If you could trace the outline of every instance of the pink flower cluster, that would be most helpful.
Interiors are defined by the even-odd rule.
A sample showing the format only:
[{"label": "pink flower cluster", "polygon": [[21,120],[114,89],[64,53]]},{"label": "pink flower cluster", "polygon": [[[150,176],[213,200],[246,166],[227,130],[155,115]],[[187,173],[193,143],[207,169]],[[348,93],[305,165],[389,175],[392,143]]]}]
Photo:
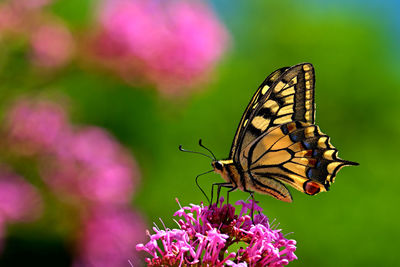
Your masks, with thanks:
[{"label": "pink flower cluster", "polygon": [[50,0],[7,0],[0,4],[0,41],[16,38],[27,41],[30,48],[31,59],[35,66],[42,67],[47,69],[58,68],[67,64],[71,59],[75,49],[75,42],[71,33],[64,23],[44,10],[44,7],[50,3]]},{"label": "pink flower cluster", "polygon": [[[146,258],[147,266],[221,266],[225,265],[234,266],[283,266],[298,258],[294,253],[296,249],[296,241],[286,239],[281,232],[270,225],[268,218],[261,213],[262,209],[250,199],[250,202],[238,201],[235,205],[242,205],[239,214],[235,214],[235,207],[229,204],[222,205],[224,200],[220,198],[220,205],[214,204],[211,207],[193,204],[189,207],[182,207],[173,215],[183,218],[178,220],[179,229],[159,229],[154,227],[155,234],[150,235],[150,241],[146,244],[137,244],[136,249],[150,254],[152,258]],[[244,244],[246,247],[241,247],[235,252],[230,250],[233,244]],[[252,211],[260,212],[251,219]]]},{"label": "pink flower cluster", "polygon": [[7,224],[22,222],[27,222],[37,218],[40,214],[42,209],[42,201],[36,189],[19,176],[2,168],[0,170],[0,239],[1,241],[0,246],[3,247],[3,240],[5,233],[5,228]]},{"label": "pink flower cluster", "polygon": [[[78,256],[75,266],[126,266],[134,254],[134,245],[142,239],[145,226],[140,216],[129,209],[129,203],[137,184],[139,174],[134,160],[121,145],[104,130],[96,127],[76,127],[69,122],[65,110],[59,105],[53,102],[41,100],[30,100],[24,99],[16,102],[8,113],[5,124],[6,142],[8,150],[17,155],[22,156],[34,157],[39,164],[39,169],[43,179],[48,186],[61,201],[77,209],[79,216],[77,223],[81,225],[81,231],[75,234],[77,238]],[[0,180],[0,193],[2,185]]]},{"label": "pink flower cluster", "polygon": [[127,152],[105,131],[96,127],[85,127],[77,128],[70,125],[63,109],[57,104],[46,101],[36,101],[21,100],[15,104],[10,111],[6,122],[9,142],[12,149],[17,149],[20,154],[35,154],[42,157],[41,171],[46,182],[57,193],[69,197],[74,196],[81,201],[85,199],[87,203],[102,204],[100,203],[128,204],[131,198],[138,178],[136,165]]},{"label": "pink flower cluster", "polygon": [[29,55],[34,67],[44,70],[50,71],[66,66],[74,59],[80,62],[90,62],[103,67],[124,80],[130,84],[138,85],[145,84],[155,86],[166,94],[176,94],[184,92],[184,89],[197,87],[208,79],[212,70],[227,48],[229,37],[228,32],[208,5],[201,0],[188,1],[184,0],[170,0],[166,1],[150,0],[101,0],[92,25],[81,35],[74,35],[62,19],[50,13],[47,7],[53,0],[7,0],[0,3],[0,43],[11,40],[24,41],[29,49]]},{"label": "pink flower cluster", "polygon": [[165,93],[175,93],[184,86],[189,86],[201,80],[222,55],[227,45],[228,33],[216,16],[204,2],[179,0],[167,1],[143,0],[104,0],[99,9],[98,21],[100,29],[90,42],[90,48],[87,52],[92,52],[97,61],[115,72],[129,82],[144,76],[149,80],[154,83]]},{"label": "pink flower cluster", "polygon": [[129,266],[129,261],[135,264],[140,261],[134,250],[135,244],[144,240],[144,232],[142,232],[146,227],[140,215],[126,208],[122,208],[98,207],[84,220],[83,229],[81,233],[81,239],[78,245],[78,250],[80,254],[79,259],[75,262],[74,267],[106,267],[113,266],[120,267]]}]

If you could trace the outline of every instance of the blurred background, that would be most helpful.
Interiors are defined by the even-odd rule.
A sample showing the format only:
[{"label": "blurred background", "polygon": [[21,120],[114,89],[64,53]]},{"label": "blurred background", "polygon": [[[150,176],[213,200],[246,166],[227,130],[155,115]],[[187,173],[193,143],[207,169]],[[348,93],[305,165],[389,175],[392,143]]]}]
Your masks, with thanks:
[{"label": "blurred background", "polygon": [[[220,158],[226,158],[241,115],[254,92],[267,75],[276,69],[310,61],[316,69],[316,120],[322,131],[330,135],[342,158],[360,163],[359,167],[348,167],[340,172],[330,192],[311,197],[291,189],[294,200],[291,204],[280,202],[268,196],[256,196],[268,217],[278,221],[283,231],[298,241],[297,258],[291,266],[396,266],[400,196],[397,190],[400,180],[397,172],[400,126],[399,54],[400,22],[398,14],[400,5],[396,0],[342,1],[268,1],[104,0],[4,0],[0,2],[0,200],[0,266],[128,266],[128,258],[134,266],[142,266],[144,254],[136,253],[135,244],[146,241],[145,231],[161,218],[168,227],[175,227],[171,216],[178,208],[175,197],[184,205],[206,201],[194,181],[195,176],[210,169],[210,161],[205,157],[178,152],[178,144],[188,149],[200,150],[197,144],[199,138]],[[223,181],[215,173],[200,177],[200,183],[208,193],[212,183]],[[247,193],[234,192],[231,200],[247,199]]]}]

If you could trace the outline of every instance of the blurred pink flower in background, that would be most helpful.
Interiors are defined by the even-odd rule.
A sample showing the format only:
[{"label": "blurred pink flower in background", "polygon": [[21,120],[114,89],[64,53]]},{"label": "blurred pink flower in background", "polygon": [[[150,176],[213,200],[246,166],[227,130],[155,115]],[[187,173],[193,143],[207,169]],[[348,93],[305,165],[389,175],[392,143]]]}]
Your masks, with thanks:
[{"label": "blurred pink flower in background", "polygon": [[47,153],[51,153],[56,151],[59,141],[63,139],[64,135],[69,131],[69,127],[65,113],[61,106],[48,101],[31,101],[26,99],[22,99],[15,103],[10,109],[6,117],[6,129],[9,141],[12,149],[17,149],[19,153],[26,154]]},{"label": "blurred pink flower in background", "polygon": [[73,196],[93,202],[104,203],[129,203],[138,180],[138,169],[133,159],[118,142],[103,129],[95,127],[73,127],[69,122],[65,112],[59,104],[42,100],[36,101],[20,100],[13,106],[8,114],[6,126],[10,148],[24,155],[39,155],[43,157],[41,168],[45,182],[58,193],[66,194],[69,198]]},{"label": "blurred pink flower in background", "polygon": [[49,69],[59,68],[66,65],[73,57],[75,50],[75,41],[70,31],[63,21],[55,16],[45,11],[43,7],[53,1],[46,0],[10,0],[0,4],[0,42],[8,37],[8,40],[13,39],[24,40],[28,45],[31,51],[31,61],[38,67]]},{"label": "blurred pink flower in background", "polygon": [[39,25],[31,34],[32,59],[35,64],[42,67],[48,67],[46,68],[64,66],[71,58],[73,54],[74,50],[74,41],[72,35],[66,26],[60,23],[51,22],[47,24]]},{"label": "blurred pink flower in background", "polygon": [[116,267],[129,266],[128,260],[134,263],[138,262],[135,250],[136,244],[143,241],[145,237],[143,232],[147,228],[139,215],[131,211],[124,209],[109,209],[106,207],[100,207],[92,213],[83,223],[82,231],[80,235],[79,250],[81,254],[74,266],[77,267],[106,267],[111,266]]},{"label": "blurred pink flower in background", "polygon": [[192,86],[201,80],[207,75],[226,49],[228,40],[228,33],[211,9],[203,1],[185,1],[181,0],[169,1],[137,0],[104,0],[99,10],[98,21],[100,30],[90,42],[91,47],[88,52],[93,53],[97,61],[109,68],[128,81],[132,82],[132,78],[145,76],[160,89],[166,93],[177,93],[184,87]]},{"label": "blurred pink flower in background", "polygon": [[52,159],[50,166],[47,161],[42,167],[44,179],[56,192],[77,196],[93,202],[102,203],[129,203],[137,183],[139,174],[133,159],[123,149],[114,138],[113,138],[102,129],[93,127],[89,127],[76,130],[67,137],[59,141],[58,151],[55,158]]},{"label": "blurred pink flower in background", "polygon": [[5,233],[7,224],[11,223],[32,221],[40,215],[42,210],[42,200],[39,194],[35,188],[20,177],[10,172],[0,168],[0,251],[2,250]]},{"label": "blurred pink flower in background", "polygon": [[21,8],[30,9],[37,9],[42,8],[54,1],[52,0],[12,0],[9,2],[11,2],[15,5]]},{"label": "blurred pink flower in background", "polygon": [[1,221],[8,221],[12,222],[23,221],[29,221],[37,218],[41,211],[42,204],[41,199],[36,189],[30,184],[20,177],[4,170],[0,170],[0,215]]},{"label": "blurred pink flower in background", "polygon": [[0,6],[0,42],[4,37],[4,35],[5,31],[9,31],[13,29],[17,29],[20,23],[20,19],[17,15],[14,8],[6,3],[1,3]]},{"label": "blurred pink flower in background", "polygon": [[[76,262],[76,266],[127,266],[129,259],[136,261],[135,243],[143,241],[145,225],[139,214],[129,209],[130,201],[139,180],[139,172],[134,159],[123,147],[119,142],[103,129],[96,127],[78,127],[71,124],[66,113],[60,104],[44,100],[37,100],[25,98],[15,102],[7,114],[4,130],[7,148],[16,155],[29,156],[35,156],[39,165],[40,174],[47,185],[63,203],[75,208],[78,212],[79,223],[81,228],[77,243],[79,258]],[[31,210],[36,205],[28,186],[23,181],[15,180],[14,184],[4,183],[0,171],[0,227],[4,219],[18,218],[26,210]]]}]

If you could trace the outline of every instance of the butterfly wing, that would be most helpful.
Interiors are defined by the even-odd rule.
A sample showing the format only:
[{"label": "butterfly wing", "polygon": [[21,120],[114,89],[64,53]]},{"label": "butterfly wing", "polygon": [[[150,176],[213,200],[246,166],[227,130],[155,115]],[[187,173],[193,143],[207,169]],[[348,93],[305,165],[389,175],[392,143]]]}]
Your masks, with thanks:
[{"label": "butterfly wing", "polygon": [[[287,123],[271,128],[256,139],[242,151],[240,159],[243,168],[249,176],[253,183],[248,186],[259,192],[264,192],[284,201],[291,202],[291,197],[286,187],[282,186],[280,182],[282,181],[307,194],[314,195],[320,192],[329,190],[330,184],[334,182],[335,177],[337,173],[343,166],[350,165],[359,165],[356,163],[343,160],[338,157],[338,150],[329,142],[329,137],[321,132],[318,126],[308,123],[296,121]],[[271,187],[274,191],[271,194]]]},{"label": "butterfly wing", "polygon": [[288,68],[283,68],[276,71],[269,75],[266,80],[262,83],[249,104],[241,120],[231,148],[230,157],[235,161],[239,163],[240,151],[248,146],[253,141],[272,127],[293,121],[298,121],[310,123],[314,123],[314,71],[313,66],[309,63],[304,63]]}]

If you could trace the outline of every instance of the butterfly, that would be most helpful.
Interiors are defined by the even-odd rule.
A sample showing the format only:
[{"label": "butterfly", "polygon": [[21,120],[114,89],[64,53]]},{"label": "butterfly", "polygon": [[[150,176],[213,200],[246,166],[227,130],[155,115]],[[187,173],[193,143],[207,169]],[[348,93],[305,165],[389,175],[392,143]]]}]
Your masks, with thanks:
[{"label": "butterfly", "polygon": [[321,192],[328,191],[330,186],[335,180],[336,173],[343,167],[350,165],[358,165],[358,163],[339,159],[338,151],[330,142],[330,137],[321,132],[318,126],[314,125],[315,115],[314,90],[315,82],[314,67],[309,63],[304,63],[289,67],[280,68],[269,75],[263,82],[255,93],[242,116],[233,141],[228,160],[216,160],[212,162],[213,171],[221,175],[226,182],[217,185],[230,188],[229,192],[238,189],[251,193],[256,192],[269,195],[279,200],[292,203],[292,197],[286,185],[290,185],[296,189],[309,195],[315,195]]}]

